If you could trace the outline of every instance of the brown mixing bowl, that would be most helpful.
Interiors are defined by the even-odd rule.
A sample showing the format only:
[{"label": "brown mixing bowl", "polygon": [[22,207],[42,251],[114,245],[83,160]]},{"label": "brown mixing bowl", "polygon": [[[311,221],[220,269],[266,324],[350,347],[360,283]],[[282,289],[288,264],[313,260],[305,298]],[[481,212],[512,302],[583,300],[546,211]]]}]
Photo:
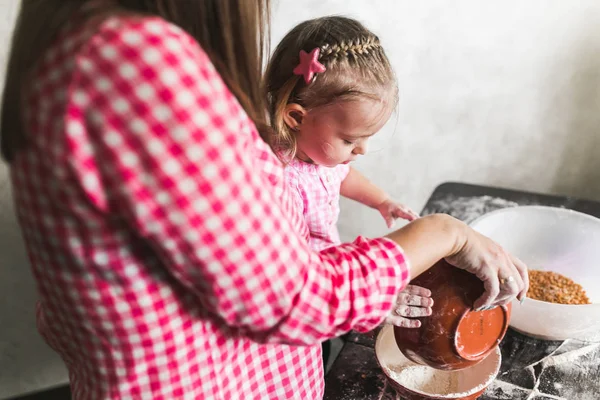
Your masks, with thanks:
[{"label": "brown mixing bowl", "polygon": [[475,365],[494,351],[506,333],[509,324],[511,308],[511,304],[484,311],[473,311],[474,301],[484,293],[483,283],[474,275],[454,267],[442,260],[433,267],[415,279],[411,283],[431,290],[434,302],[432,316],[420,318],[421,327],[414,329],[394,327],[394,335],[398,346],[405,356],[416,363],[427,365],[439,370],[459,370]]}]

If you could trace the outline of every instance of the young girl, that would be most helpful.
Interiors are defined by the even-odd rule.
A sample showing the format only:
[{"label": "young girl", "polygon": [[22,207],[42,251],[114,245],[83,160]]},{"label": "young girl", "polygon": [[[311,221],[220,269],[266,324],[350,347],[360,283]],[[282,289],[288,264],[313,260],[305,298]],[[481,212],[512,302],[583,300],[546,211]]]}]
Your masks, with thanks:
[{"label": "young girl", "polygon": [[[390,228],[396,218],[415,219],[419,216],[407,207],[395,202],[382,190],[370,182],[348,164],[366,152],[368,140],[387,122],[397,102],[397,86],[391,66],[377,37],[357,21],[342,17],[326,17],[303,22],[290,31],[278,46],[267,69],[266,80],[273,132],[272,144],[286,165],[285,178],[305,219],[310,234],[309,243],[314,250],[318,251],[340,244],[340,237],[336,226],[339,213],[339,195],[344,196],[378,210]],[[419,327],[420,322],[409,317],[431,315],[431,293],[423,288],[408,285],[403,298],[399,299],[397,313],[405,327]],[[323,357],[326,364],[330,352],[331,342],[323,342]]]},{"label": "young girl", "polygon": [[418,215],[407,207],[394,201],[382,190],[370,182],[348,164],[366,153],[369,138],[381,129],[389,118],[397,102],[397,86],[391,66],[377,37],[358,22],[344,17],[326,17],[302,22],[286,35],[275,51],[266,73],[267,93],[274,132],[272,142],[286,165],[286,180],[295,195],[298,207],[303,213],[310,232],[310,243],[313,249],[320,250],[340,244],[340,240],[336,225],[339,213],[339,195],[346,197],[378,210],[390,228],[397,217],[413,221]]}]

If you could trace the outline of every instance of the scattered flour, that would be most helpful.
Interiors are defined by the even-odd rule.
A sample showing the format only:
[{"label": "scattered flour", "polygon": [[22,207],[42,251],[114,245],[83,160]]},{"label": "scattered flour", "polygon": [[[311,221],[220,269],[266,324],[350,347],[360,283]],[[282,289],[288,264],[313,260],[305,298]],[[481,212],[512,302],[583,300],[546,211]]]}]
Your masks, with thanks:
[{"label": "scattered flour", "polygon": [[479,371],[472,369],[460,371],[445,371],[437,370],[427,366],[412,364],[400,366],[386,367],[389,376],[404,387],[408,389],[430,395],[434,395],[451,399],[467,396],[486,388],[496,376],[496,369],[492,374],[484,373],[478,373]]},{"label": "scattered flour", "polygon": [[519,206],[519,204],[505,199],[488,196],[470,197],[461,197],[449,195],[442,199],[436,200],[430,203],[423,213],[425,215],[439,212],[448,213],[456,218],[468,223],[487,213],[500,209]]},{"label": "scattered flour", "polygon": [[454,393],[459,391],[458,375],[454,373],[438,371],[434,369],[424,366],[408,366],[395,369],[390,369],[390,376],[405,387],[409,389],[417,390],[425,393],[439,395]]}]

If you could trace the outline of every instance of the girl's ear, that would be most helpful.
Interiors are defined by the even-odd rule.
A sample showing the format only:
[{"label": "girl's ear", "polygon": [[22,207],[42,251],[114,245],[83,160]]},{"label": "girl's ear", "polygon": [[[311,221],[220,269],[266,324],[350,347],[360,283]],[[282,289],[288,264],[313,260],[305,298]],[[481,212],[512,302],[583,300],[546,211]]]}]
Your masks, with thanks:
[{"label": "girl's ear", "polygon": [[284,112],[283,119],[286,125],[293,131],[299,131],[300,127],[307,112],[304,107],[296,103],[291,103],[286,105]]}]

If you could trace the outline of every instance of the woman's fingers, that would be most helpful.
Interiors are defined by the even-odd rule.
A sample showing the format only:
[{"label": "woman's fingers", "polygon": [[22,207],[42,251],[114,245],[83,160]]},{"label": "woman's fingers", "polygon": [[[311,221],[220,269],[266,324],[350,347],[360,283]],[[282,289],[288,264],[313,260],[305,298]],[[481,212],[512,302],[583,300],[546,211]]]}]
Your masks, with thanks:
[{"label": "woman's fingers", "polygon": [[492,305],[496,300],[500,291],[499,285],[499,281],[497,275],[493,269],[489,268],[485,268],[479,272],[478,277],[483,281],[484,285],[484,294],[480,298],[475,301],[474,305],[474,309],[479,310]]},{"label": "woman's fingers", "polygon": [[432,308],[428,307],[418,307],[405,305],[401,305],[396,308],[395,312],[398,316],[410,318],[416,318],[430,316],[432,313]]},{"label": "woman's fingers", "polygon": [[526,295],[529,283],[528,279],[527,268],[521,261],[507,253],[503,253],[503,257],[499,257],[488,262],[480,272],[479,276],[484,283],[486,292],[475,304],[475,309],[488,308],[495,306],[504,305],[512,301],[515,297],[520,299]]},{"label": "woman's fingers", "polygon": [[521,299],[526,294],[528,286],[528,280],[527,267],[521,261],[507,253],[505,253],[504,262],[498,272],[498,276],[500,291],[499,295],[495,303],[499,305],[507,304],[515,298]]},{"label": "woman's fingers", "polygon": [[521,302],[526,298],[529,287],[529,282],[528,269],[524,262],[517,258],[518,257],[513,257],[513,262],[523,282],[523,286],[520,292],[517,297]]},{"label": "woman's fingers", "polygon": [[421,326],[421,322],[419,320],[406,318],[394,315],[391,315],[386,318],[385,323],[389,324],[404,328],[418,328]]},{"label": "woman's fingers", "polygon": [[405,294],[400,294],[398,304],[401,305],[420,307],[429,307],[433,306],[433,299],[427,297],[423,297],[415,295]]},{"label": "woman's fingers", "polygon": [[407,285],[405,289],[404,289],[402,293],[406,293],[423,297],[431,297],[431,291],[428,289],[424,288],[420,286],[412,285]]},{"label": "woman's fingers", "polygon": [[404,328],[417,328],[421,326],[420,321],[414,318],[428,317],[432,314],[433,299],[431,299],[431,291],[425,288],[413,285],[408,285],[402,292],[398,294],[395,307],[387,318],[385,322]]},{"label": "woman's fingers", "polygon": [[421,307],[429,308],[433,306],[433,299],[431,299],[431,292],[427,289],[421,287],[409,285],[403,292],[398,295],[397,301],[397,305]]}]

